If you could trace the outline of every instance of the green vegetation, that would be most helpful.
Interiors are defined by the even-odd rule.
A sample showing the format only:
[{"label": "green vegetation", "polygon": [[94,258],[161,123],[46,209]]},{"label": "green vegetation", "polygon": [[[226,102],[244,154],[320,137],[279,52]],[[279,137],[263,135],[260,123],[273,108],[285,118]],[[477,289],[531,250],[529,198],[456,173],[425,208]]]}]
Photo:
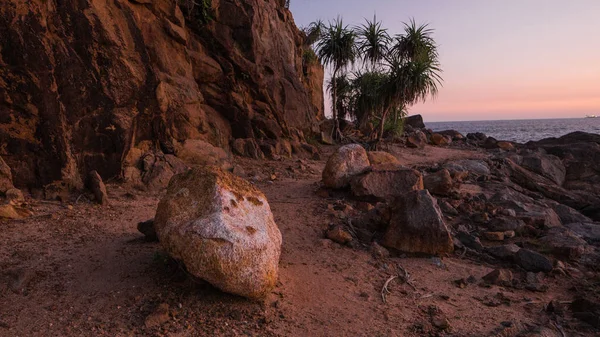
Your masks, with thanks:
[{"label": "green vegetation", "polygon": [[[419,25],[413,20],[405,24],[403,33],[391,36],[375,17],[354,29],[344,25],[340,17],[326,26],[320,21],[313,23],[305,31],[308,42],[315,43],[317,56],[323,64],[331,67],[332,76],[328,83],[328,89],[332,96],[332,108],[335,125],[333,134],[338,140],[342,137],[339,127],[339,119],[346,118],[353,119],[362,129],[371,122],[378,127],[369,136],[380,141],[385,131],[401,132],[402,128],[402,117],[406,115],[406,109],[416,103],[435,96],[442,81],[437,46],[432,36],[433,30],[426,25]],[[362,61],[359,67],[354,67],[357,60]],[[355,68],[351,73],[346,72],[349,67]]]},{"label": "green vegetation", "polygon": [[202,26],[208,22],[213,19],[212,0],[176,0],[182,11],[186,17],[186,19],[196,25]]}]

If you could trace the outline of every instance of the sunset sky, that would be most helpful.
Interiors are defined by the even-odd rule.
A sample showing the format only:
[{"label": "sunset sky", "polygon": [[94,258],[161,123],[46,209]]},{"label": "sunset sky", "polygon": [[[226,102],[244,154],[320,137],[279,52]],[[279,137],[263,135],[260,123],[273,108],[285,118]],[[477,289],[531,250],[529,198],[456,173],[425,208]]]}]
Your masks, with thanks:
[{"label": "sunset sky", "polygon": [[327,21],[341,15],[346,23],[353,25],[363,23],[365,17],[372,18],[374,13],[392,33],[401,33],[403,23],[413,17],[419,23],[429,23],[435,30],[435,38],[439,46],[444,82],[437,99],[428,103],[412,106],[409,114],[422,113],[426,121],[438,121],[582,117],[588,114],[600,115],[600,0],[485,0],[412,0],[291,0],[291,9],[298,26],[305,26],[319,18]]}]

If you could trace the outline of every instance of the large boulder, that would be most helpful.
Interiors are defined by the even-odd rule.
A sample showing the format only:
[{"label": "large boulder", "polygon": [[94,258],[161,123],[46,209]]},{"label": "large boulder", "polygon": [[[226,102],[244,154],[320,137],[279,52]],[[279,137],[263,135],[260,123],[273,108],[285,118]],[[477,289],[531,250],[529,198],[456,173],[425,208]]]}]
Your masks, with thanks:
[{"label": "large boulder", "polygon": [[6,164],[2,158],[1,156],[0,158],[0,195],[13,188],[14,188],[12,179],[12,175],[10,167]]},{"label": "large boulder", "polygon": [[550,179],[560,186],[564,183],[566,175],[566,169],[563,163],[558,157],[550,155],[534,154],[536,155],[532,155],[523,157],[521,165],[526,168],[545,177]]},{"label": "large boulder", "polygon": [[441,254],[452,252],[454,248],[453,241],[449,231],[443,219],[443,216],[437,204],[436,199],[431,196],[427,190],[411,191],[398,198],[392,218],[383,238],[382,244],[387,247],[410,253]]},{"label": "large boulder", "polygon": [[405,126],[409,126],[416,129],[424,129],[425,127],[422,116],[418,114],[416,115],[408,116],[404,118],[404,124]]},{"label": "large boulder", "polygon": [[442,169],[434,173],[427,175],[423,178],[423,181],[425,189],[429,190],[431,194],[445,196],[449,195],[454,185],[450,172],[446,169]]},{"label": "large boulder", "polygon": [[468,172],[477,175],[483,175],[485,176],[490,175],[490,169],[488,165],[485,161],[481,160],[471,159],[465,159],[459,160],[450,161],[444,164],[444,168],[448,169],[451,173],[456,172]]},{"label": "large boulder", "polygon": [[448,145],[450,143],[451,139],[449,136],[447,139],[447,137],[438,133],[433,133],[431,136],[431,144],[438,146]]},{"label": "large boulder", "polygon": [[566,225],[567,224],[581,222],[592,222],[592,220],[571,207],[562,204],[558,204],[553,207],[553,209],[559,217],[562,223]]},{"label": "large boulder", "polygon": [[104,205],[108,204],[109,202],[108,194],[104,183],[97,171],[91,171],[88,176],[88,187],[92,192],[94,194],[95,200],[98,203]]},{"label": "large boulder", "polygon": [[595,244],[596,245],[600,243],[600,223],[584,222],[579,222],[575,223],[571,223],[566,225],[570,230],[581,237],[587,242],[591,244]]},{"label": "large boulder", "polygon": [[210,167],[198,167],[173,177],[165,195],[159,203],[154,222],[157,235],[163,248],[176,259],[181,260],[191,274],[207,281],[223,291],[254,299],[263,298],[276,284],[282,239],[280,231],[275,223],[266,197],[248,182],[222,169]]},{"label": "large boulder", "polygon": [[204,166],[208,165],[215,166],[219,166],[225,169],[232,168],[229,155],[222,149],[202,140],[195,139],[193,140],[187,140],[177,148],[176,155],[187,164],[191,166]]},{"label": "large boulder", "polygon": [[418,130],[408,135],[406,142],[407,146],[411,148],[423,148],[426,146],[427,142],[427,137],[422,131]]},{"label": "large boulder", "polygon": [[424,189],[422,176],[417,170],[400,168],[392,170],[379,170],[371,171],[355,177],[351,182],[351,189],[354,196],[361,197],[383,199],[391,199],[411,191],[420,190]]},{"label": "large boulder", "polygon": [[552,271],[553,267],[552,261],[543,255],[539,253],[526,249],[521,249],[516,253],[515,258],[516,262],[523,268],[528,271],[535,272],[548,272]]},{"label": "large boulder", "polygon": [[358,144],[351,144],[340,147],[328,160],[322,175],[323,184],[327,187],[339,189],[348,186],[352,177],[369,170],[370,164],[366,150]]}]

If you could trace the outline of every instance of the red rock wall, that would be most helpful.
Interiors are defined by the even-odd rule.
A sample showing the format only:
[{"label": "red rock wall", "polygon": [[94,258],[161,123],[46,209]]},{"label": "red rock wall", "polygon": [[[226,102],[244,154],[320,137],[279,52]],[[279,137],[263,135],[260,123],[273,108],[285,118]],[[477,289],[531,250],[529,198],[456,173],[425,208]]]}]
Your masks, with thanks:
[{"label": "red rock wall", "polygon": [[199,139],[227,149],[234,138],[276,139],[290,136],[290,130],[317,131],[317,121],[323,116],[322,67],[316,66],[302,69],[302,36],[294,24],[291,14],[275,0],[212,0],[213,20],[204,25],[188,20],[173,0],[5,0],[0,3],[0,154],[12,169],[14,182],[18,186],[41,186],[61,179],[78,188],[82,185],[82,177],[91,170],[97,170],[104,179],[120,175],[132,149],[143,143],[166,153],[174,152],[186,139]]}]

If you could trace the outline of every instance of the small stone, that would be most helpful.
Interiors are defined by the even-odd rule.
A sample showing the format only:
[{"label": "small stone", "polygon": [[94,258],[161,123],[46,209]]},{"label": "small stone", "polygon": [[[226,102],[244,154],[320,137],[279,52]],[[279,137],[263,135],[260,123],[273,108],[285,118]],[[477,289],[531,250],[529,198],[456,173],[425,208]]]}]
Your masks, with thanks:
[{"label": "small stone", "polygon": [[367,212],[368,212],[374,209],[375,208],[373,205],[373,204],[366,202],[358,202],[356,205],[356,209],[360,211]]},{"label": "small stone", "polygon": [[504,238],[506,239],[510,238],[514,238],[516,234],[515,233],[514,231],[506,231],[502,234],[504,234]]},{"label": "small stone", "polygon": [[549,272],[553,270],[553,265],[551,261],[545,256],[533,251],[526,249],[520,249],[516,255],[516,262],[527,271],[538,272]]},{"label": "small stone", "polygon": [[157,234],[155,230],[154,223],[154,218],[143,222],[139,222],[137,226],[138,231],[144,234],[146,241],[151,242],[158,242],[158,239]]},{"label": "small stone", "polygon": [[489,273],[482,278],[486,283],[491,284],[503,286],[510,286],[512,282],[513,278],[512,272],[508,270],[502,269],[496,269]]},{"label": "small stone", "polygon": [[376,257],[381,258],[385,258],[390,256],[390,252],[384,247],[380,245],[376,242],[373,242],[370,248],[371,253]]},{"label": "small stone", "polygon": [[468,233],[469,232],[460,231],[456,234],[456,238],[464,245],[469,248],[473,249],[477,251],[482,251],[484,248],[479,238]]},{"label": "small stone", "polygon": [[24,196],[21,190],[15,188],[11,188],[5,192],[6,199],[11,203],[16,204],[20,203],[24,201]]},{"label": "small stone", "polygon": [[147,316],[145,320],[145,324],[146,328],[151,328],[159,326],[169,321],[170,320],[169,313],[169,305],[165,303],[161,303],[151,314]]},{"label": "small stone", "polygon": [[332,229],[326,232],[327,239],[328,238],[333,241],[343,245],[348,243],[352,241],[352,237],[350,233],[349,233],[340,226],[336,226]]},{"label": "small stone", "polygon": [[490,241],[503,241],[505,237],[504,232],[484,232],[483,234],[486,239]]},{"label": "small stone", "polygon": [[88,178],[88,186],[93,193],[95,197],[96,202],[100,204],[105,205],[109,203],[107,191],[105,185],[97,171],[91,171]]},{"label": "small stone", "polygon": [[502,215],[504,215],[510,217],[516,217],[516,211],[512,209],[503,209],[498,212]]},{"label": "small stone", "polygon": [[474,222],[479,223],[486,223],[490,220],[489,218],[489,214],[485,212],[481,213],[479,213],[474,215],[472,219],[473,219]]}]

